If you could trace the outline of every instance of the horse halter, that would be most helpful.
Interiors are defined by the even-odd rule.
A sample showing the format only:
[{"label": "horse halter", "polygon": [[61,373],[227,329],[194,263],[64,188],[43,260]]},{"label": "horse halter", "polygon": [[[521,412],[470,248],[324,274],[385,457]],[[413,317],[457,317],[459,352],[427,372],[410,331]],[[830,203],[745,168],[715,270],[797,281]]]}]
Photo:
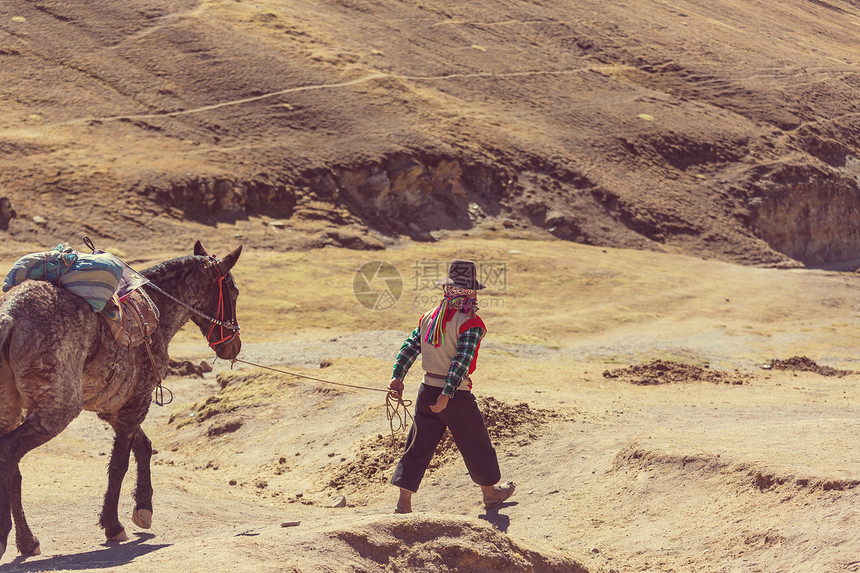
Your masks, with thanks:
[{"label": "horse halter", "polygon": [[[218,274],[219,297],[216,318],[214,319],[200,313],[203,317],[212,322],[212,326],[206,338],[209,345],[217,354],[216,347],[229,344],[239,336],[240,329],[236,320],[236,313],[235,302],[231,295],[231,289],[236,288],[232,275],[228,272],[226,276],[221,272],[220,266],[214,264]],[[229,300],[229,307],[225,302]],[[225,330],[231,331],[225,334]],[[217,341],[212,339],[218,337]]]},{"label": "horse halter", "polygon": [[[239,337],[240,329],[236,320],[236,313],[235,304],[230,293],[230,289],[235,287],[232,276],[228,271],[226,276],[222,273],[215,256],[208,256],[218,274],[219,299],[216,319],[211,317],[167,292],[150,281],[145,282],[145,286],[150,287],[191,312],[212,323],[212,327],[207,336],[207,341],[218,356],[218,347],[230,344]],[[146,349],[155,371],[158,382],[156,389],[155,403],[160,406],[170,403],[174,399],[170,390],[170,398],[165,402],[163,395],[164,390],[160,374],[149,345],[148,337],[145,341]],[[218,334],[221,338],[216,341],[212,340],[218,326]],[[230,330],[231,334],[225,336],[224,330]],[[225,303],[225,298],[230,301],[229,308]]]},{"label": "horse halter", "polygon": [[[236,320],[236,313],[235,304],[230,293],[230,288],[236,288],[232,276],[229,272],[225,276],[221,271],[216,258],[210,254],[209,258],[218,274],[219,300],[217,312],[218,317],[214,318],[181,300],[162,289],[150,281],[145,286],[151,287],[176,303],[209,322],[213,325],[207,336],[207,341],[212,349],[218,354],[216,347],[231,343],[239,336],[240,328]],[[212,341],[213,335],[221,337],[216,341]],[[225,298],[230,301],[229,308],[225,303]],[[230,335],[225,335],[225,329],[231,331]]]}]

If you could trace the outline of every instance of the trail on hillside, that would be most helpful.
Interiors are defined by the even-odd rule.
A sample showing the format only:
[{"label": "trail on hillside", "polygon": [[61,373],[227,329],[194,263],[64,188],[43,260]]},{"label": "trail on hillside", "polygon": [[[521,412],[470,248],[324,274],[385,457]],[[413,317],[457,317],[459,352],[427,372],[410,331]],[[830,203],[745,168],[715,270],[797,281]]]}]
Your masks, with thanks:
[{"label": "trail on hillside", "polygon": [[[853,102],[854,4],[823,5],[798,0],[755,8],[743,2],[611,5],[588,1],[574,7],[509,0],[465,5],[381,3],[367,6],[330,2],[290,6],[271,0],[253,4],[170,0],[97,9],[82,1],[40,7],[16,0],[6,6],[0,19],[0,55],[6,62],[0,132],[1,229],[15,242],[60,241],[83,233],[126,250],[157,239],[175,249],[193,233],[214,242],[240,234],[249,247],[302,250],[327,244],[377,250],[403,239],[429,241],[469,232],[512,237],[551,237],[585,244],[674,252],[766,266],[853,266],[860,238],[847,216],[855,210],[858,115]],[[267,227],[273,219],[290,221],[288,233]]]}]

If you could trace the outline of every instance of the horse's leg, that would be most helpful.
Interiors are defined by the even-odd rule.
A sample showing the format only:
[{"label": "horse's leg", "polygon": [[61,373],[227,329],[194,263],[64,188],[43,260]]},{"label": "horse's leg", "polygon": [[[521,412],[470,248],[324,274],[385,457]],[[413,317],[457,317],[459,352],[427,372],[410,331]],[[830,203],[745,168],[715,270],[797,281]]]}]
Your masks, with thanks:
[{"label": "horse's leg", "polygon": [[22,477],[18,466],[16,465],[15,471],[12,477],[11,504],[12,515],[15,524],[16,538],[16,546],[21,554],[27,556],[39,555],[41,553],[39,540],[31,531],[25,517],[22,502]]},{"label": "horse's leg", "polygon": [[39,553],[40,549],[39,541],[32,533],[26,521],[21,500],[21,476],[18,463],[26,453],[50,440],[61,432],[80,413],[80,408],[71,407],[61,411],[54,410],[50,412],[50,423],[46,424],[39,413],[31,413],[20,426],[0,437],[0,557],[5,552],[8,536],[12,526],[12,517],[14,514],[16,529],[16,544],[22,555],[34,555]]},{"label": "horse's leg", "polygon": [[122,431],[114,424],[115,436],[108,469],[108,487],[104,497],[104,501],[99,520],[99,524],[105,531],[107,539],[111,541],[126,541],[128,537],[118,517],[118,506],[122,482],[127,471],[134,432]]},{"label": "horse's leg", "polygon": [[[152,392],[139,395],[128,401],[119,412],[108,414],[100,414],[99,417],[111,425],[115,433],[113,448],[109,464],[108,479],[108,488],[105,495],[99,522],[109,540],[124,541],[128,538],[118,516],[118,507],[123,478],[128,470],[130,454],[133,448],[138,465],[138,481],[135,494],[135,514],[140,514],[139,510],[148,512],[151,519],[151,485],[149,475],[149,459],[151,455],[151,444],[140,427],[148,411]],[[145,523],[146,515],[137,515],[141,523]],[[140,466],[146,466],[143,471]]]},{"label": "horse's leg", "polygon": [[[9,365],[9,360],[0,360],[0,414],[0,435],[4,435],[19,425],[22,421],[23,408],[22,403],[22,398],[16,386],[14,376]],[[12,516],[14,520],[16,533],[16,544],[24,555],[38,555],[40,551],[38,539],[33,535],[26,521],[21,500],[21,476],[18,464],[16,464],[11,479],[10,500]]]},{"label": "horse's leg", "polygon": [[137,468],[137,476],[136,485],[133,495],[135,502],[135,507],[132,518],[135,524],[142,529],[148,529],[151,525],[153,511],[152,504],[152,491],[150,464],[152,453],[151,441],[139,427],[132,441],[132,451],[134,455]]}]

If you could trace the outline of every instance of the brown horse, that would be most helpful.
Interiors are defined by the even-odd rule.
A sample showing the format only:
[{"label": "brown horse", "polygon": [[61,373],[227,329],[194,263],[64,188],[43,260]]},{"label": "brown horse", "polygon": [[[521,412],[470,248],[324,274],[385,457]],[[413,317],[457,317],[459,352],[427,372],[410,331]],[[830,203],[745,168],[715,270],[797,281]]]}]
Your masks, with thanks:
[{"label": "brown horse", "polygon": [[[197,325],[219,357],[232,361],[240,350],[235,310],[237,291],[230,273],[240,254],[241,246],[222,259],[210,256],[198,241],[192,255],[172,259],[140,272],[151,284],[144,286],[160,313],[159,326],[151,336],[150,357],[145,344],[128,349],[115,340],[105,320],[82,298],[44,281],[27,281],[9,291],[0,301],[0,557],[4,553],[14,517],[17,549],[25,556],[40,554],[40,543],[28,527],[22,506],[20,460],[28,452],[60,434],[82,410],[91,410],[113,427],[115,435],[109,463],[108,484],[99,520],[108,540],[123,541],[128,538],[118,516],[120,489],[133,451],[137,468],[132,521],[141,528],[149,528],[152,516],[152,490],[150,473],[151,443],[140,427],[148,412],[155,388],[167,371],[169,341],[189,319]],[[225,327],[232,335],[224,336]]]}]

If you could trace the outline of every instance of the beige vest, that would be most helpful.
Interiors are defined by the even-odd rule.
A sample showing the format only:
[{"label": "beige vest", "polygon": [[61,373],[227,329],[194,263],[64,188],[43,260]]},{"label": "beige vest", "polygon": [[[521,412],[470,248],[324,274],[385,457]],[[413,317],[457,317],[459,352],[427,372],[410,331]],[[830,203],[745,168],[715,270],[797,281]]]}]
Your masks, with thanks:
[{"label": "beige vest", "polygon": [[[431,324],[432,311],[425,314],[420,321],[420,331],[422,367],[426,373],[436,374],[438,377],[424,375],[424,384],[436,387],[444,387],[446,378],[452,362],[457,353],[458,338],[461,331],[477,326],[485,328],[482,320],[477,316],[473,319],[461,312],[455,312],[451,319],[445,325],[443,342],[439,347],[435,347],[425,339]],[[471,386],[464,381],[459,389],[466,390]],[[463,327],[467,321],[472,321],[465,329]],[[470,371],[475,369],[470,367]]]}]

